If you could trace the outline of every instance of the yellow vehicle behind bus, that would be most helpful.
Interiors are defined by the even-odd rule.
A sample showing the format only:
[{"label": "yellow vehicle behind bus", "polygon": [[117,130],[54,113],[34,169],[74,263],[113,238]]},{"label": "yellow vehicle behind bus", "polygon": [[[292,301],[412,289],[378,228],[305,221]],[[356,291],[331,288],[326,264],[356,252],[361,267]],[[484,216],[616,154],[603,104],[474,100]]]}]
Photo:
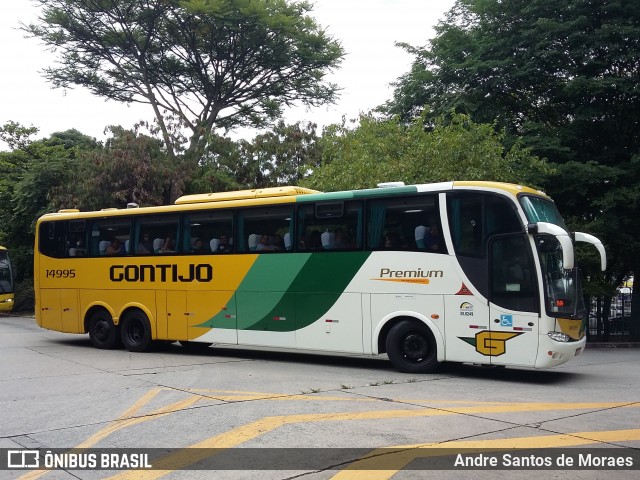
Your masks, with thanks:
[{"label": "yellow vehicle behind bus", "polygon": [[14,303],[14,275],[8,250],[4,247],[0,245],[0,312],[8,312],[12,311]]}]

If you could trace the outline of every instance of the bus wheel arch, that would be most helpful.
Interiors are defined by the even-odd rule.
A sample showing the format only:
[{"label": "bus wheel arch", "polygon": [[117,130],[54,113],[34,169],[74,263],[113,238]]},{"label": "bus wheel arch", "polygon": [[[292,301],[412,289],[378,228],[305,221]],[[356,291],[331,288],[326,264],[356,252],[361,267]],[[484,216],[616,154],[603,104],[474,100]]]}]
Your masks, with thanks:
[{"label": "bus wheel arch", "polygon": [[119,327],[114,323],[112,315],[105,307],[95,306],[88,310],[85,316],[85,331],[89,333],[89,337],[92,344],[95,348],[104,349],[114,349],[120,347],[120,334]]},{"label": "bus wheel arch", "polygon": [[387,353],[391,362],[399,371],[407,373],[427,373],[435,371],[439,365],[438,355],[443,353],[442,343],[437,341],[437,333],[434,334],[433,327],[418,318],[403,316],[394,319],[386,323],[381,330],[378,339],[378,353]]},{"label": "bus wheel arch", "polygon": [[138,308],[132,308],[125,310],[122,314],[120,324],[120,329],[121,341],[123,345],[128,351],[135,352],[142,352],[147,351],[152,344],[152,331],[150,322],[147,314],[142,310]]}]

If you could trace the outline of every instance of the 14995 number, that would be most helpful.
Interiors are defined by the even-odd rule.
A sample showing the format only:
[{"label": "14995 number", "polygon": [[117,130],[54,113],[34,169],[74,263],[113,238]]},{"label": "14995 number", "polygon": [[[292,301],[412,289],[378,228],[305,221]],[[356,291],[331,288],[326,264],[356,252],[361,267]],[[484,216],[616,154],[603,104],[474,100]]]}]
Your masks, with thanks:
[{"label": "14995 number", "polygon": [[76,269],[46,269],[46,278],[76,278]]}]

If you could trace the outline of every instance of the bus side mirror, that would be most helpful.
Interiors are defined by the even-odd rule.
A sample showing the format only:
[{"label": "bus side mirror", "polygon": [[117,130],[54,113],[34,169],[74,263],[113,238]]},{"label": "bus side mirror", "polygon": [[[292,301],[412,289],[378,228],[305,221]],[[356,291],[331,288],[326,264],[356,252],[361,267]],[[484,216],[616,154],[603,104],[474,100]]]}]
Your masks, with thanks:
[{"label": "bus side mirror", "polygon": [[560,243],[563,255],[563,268],[566,270],[570,270],[574,268],[574,249],[572,240],[568,232],[562,228],[554,224],[546,222],[538,222],[535,224],[528,224],[526,228],[528,233],[533,235],[536,234],[548,234],[554,236],[558,241]]},{"label": "bus side mirror", "polygon": [[605,272],[607,265],[607,261],[605,249],[602,243],[599,239],[592,235],[580,232],[574,232],[573,234],[576,242],[580,242],[589,243],[595,246],[600,254],[601,262],[601,270]]}]

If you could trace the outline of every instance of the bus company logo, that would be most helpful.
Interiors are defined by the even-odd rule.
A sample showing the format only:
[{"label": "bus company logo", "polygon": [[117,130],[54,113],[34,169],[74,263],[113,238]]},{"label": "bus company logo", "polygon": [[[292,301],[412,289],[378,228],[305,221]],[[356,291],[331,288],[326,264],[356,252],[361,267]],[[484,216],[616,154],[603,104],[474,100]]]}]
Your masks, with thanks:
[{"label": "bus company logo", "polygon": [[467,302],[463,302],[460,306],[460,316],[472,316],[474,315],[473,310],[473,306],[471,303]]},{"label": "bus company logo", "polygon": [[486,356],[499,356],[506,353],[506,342],[509,340],[522,334],[523,332],[494,332],[485,330],[477,333],[474,338],[470,337],[457,337],[475,347],[477,352]]},{"label": "bus company logo", "polygon": [[110,280],[114,282],[153,282],[157,281],[164,282],[210,282],[213,278],[213,267],[209,264],[190,264],[186,267],[181,268],[178,264],[172,264],[150,265],[145,264],[141,265],[111,265],[109,272]]},{"label": "bus company logo", "polygon": [[370,280],[391,282],[412,283],[426,285],[430,283],[430,278],[444,277],[444,272],[440,270],[423,270],[422,268],[418,268],[415,270],[393,270],[389,268],[381,268],[380,273],[378,278],[373,278]]}]

